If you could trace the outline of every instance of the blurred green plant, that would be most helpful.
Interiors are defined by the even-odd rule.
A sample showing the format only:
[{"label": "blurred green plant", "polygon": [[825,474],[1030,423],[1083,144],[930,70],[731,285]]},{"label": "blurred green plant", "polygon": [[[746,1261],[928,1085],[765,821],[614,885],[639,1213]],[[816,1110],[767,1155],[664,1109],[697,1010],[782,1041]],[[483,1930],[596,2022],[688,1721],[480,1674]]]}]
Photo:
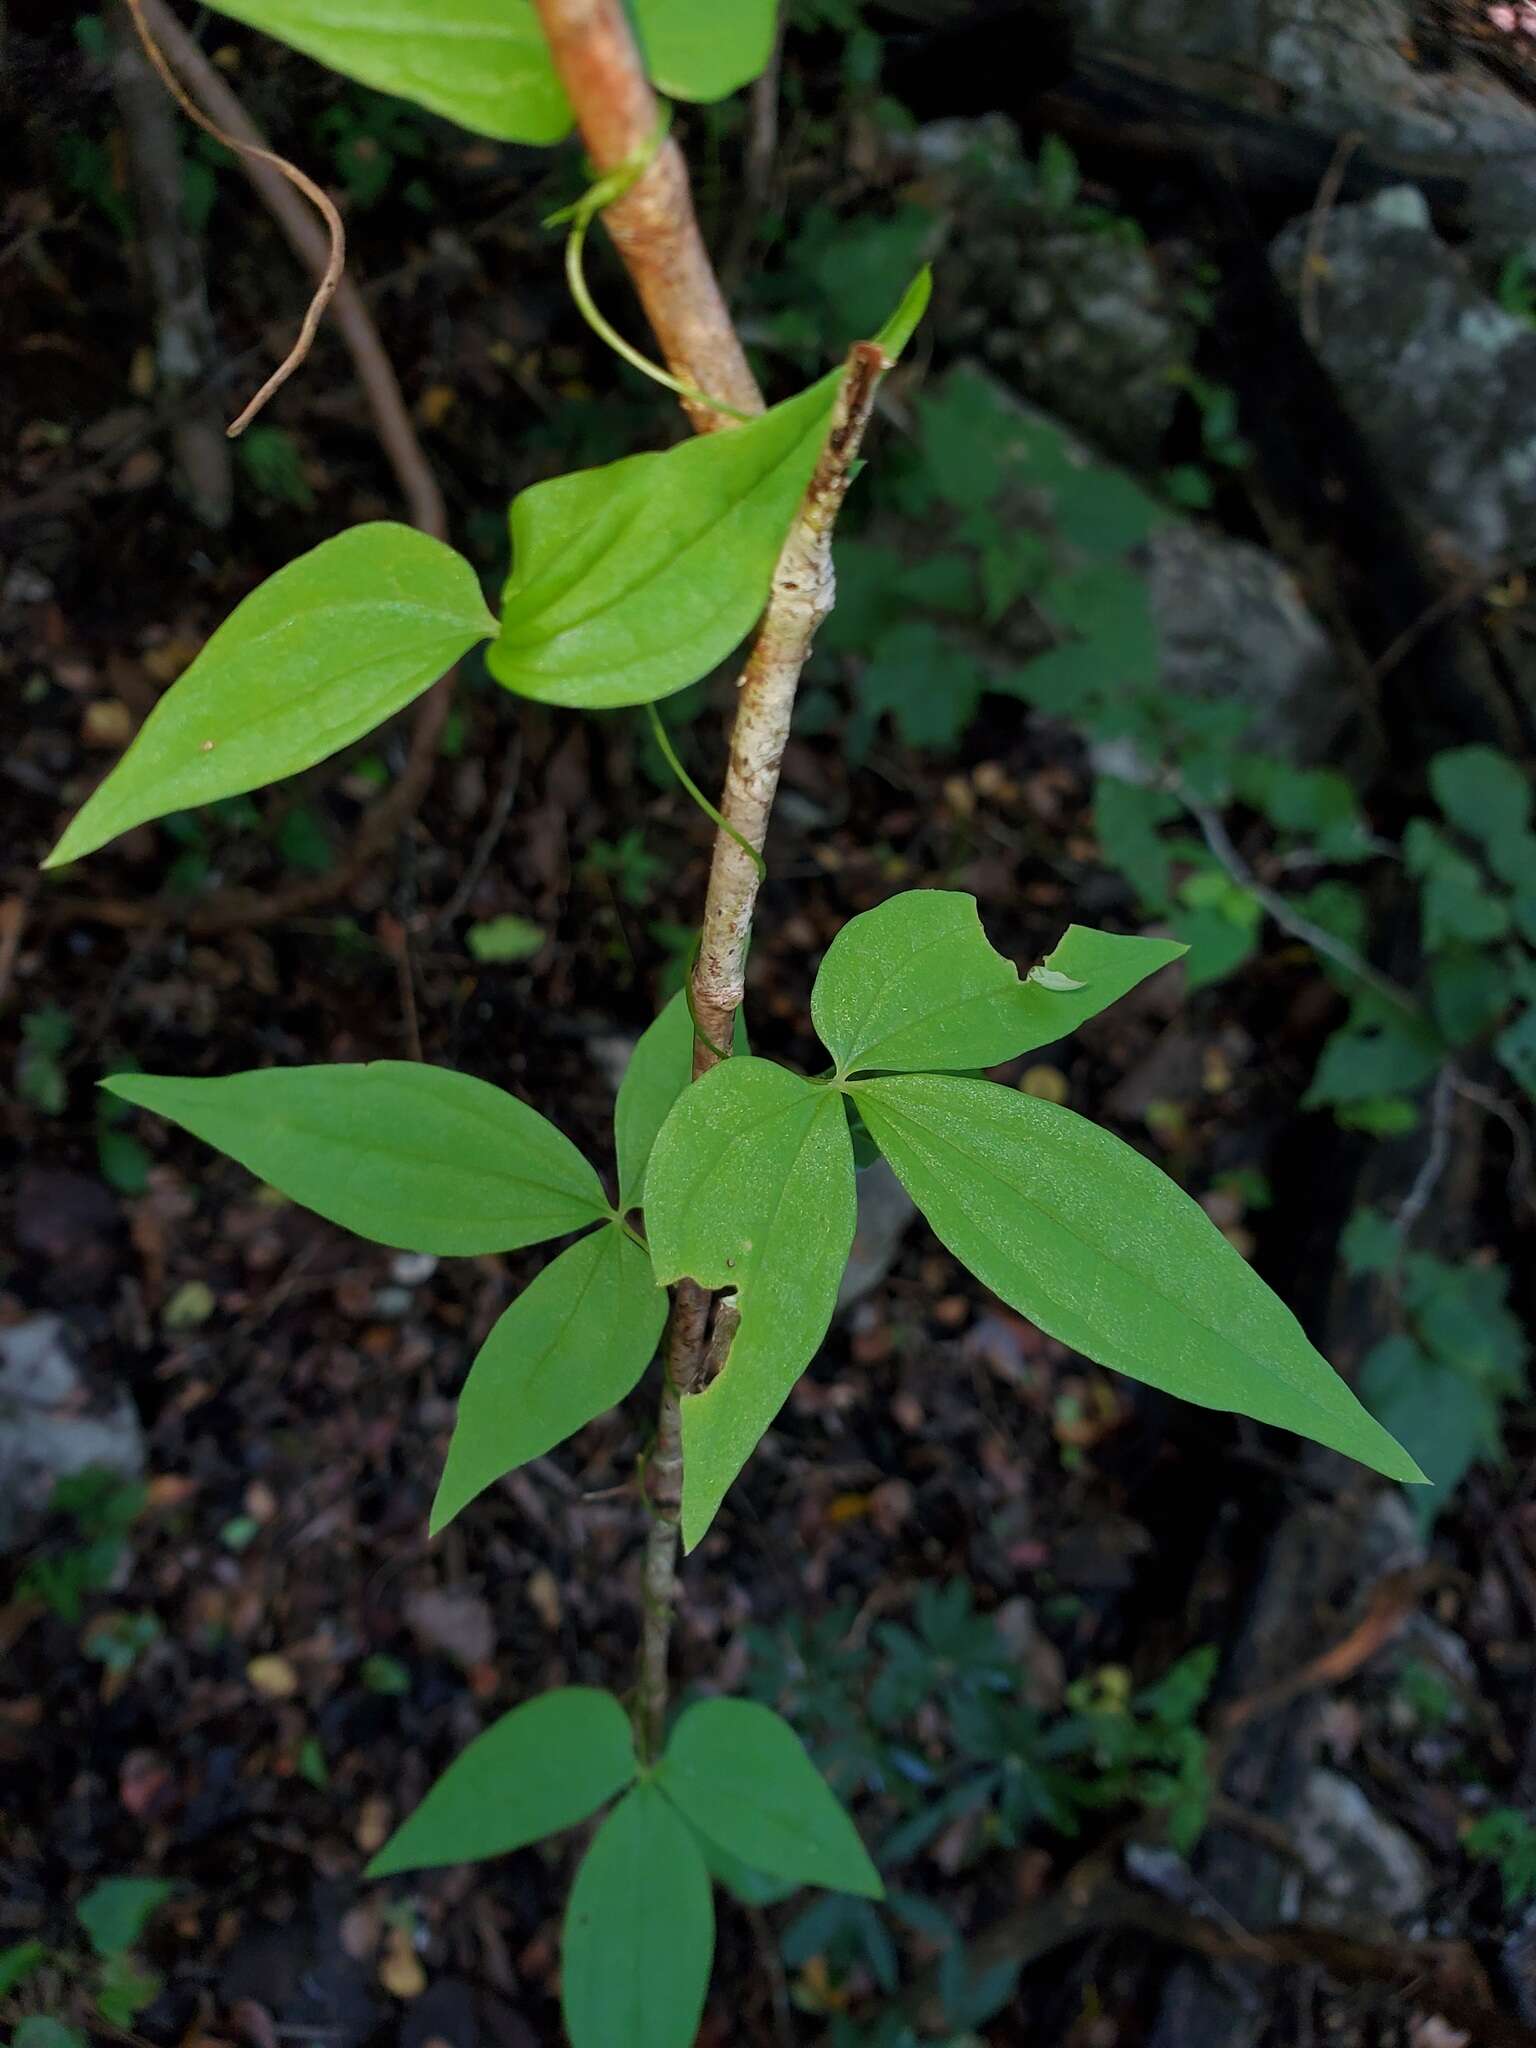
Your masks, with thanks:
[{"label": "blurred green plant", "polygon": [[144,1507],[147,1495],[144,1484],[97,1466],[58,1478],[54,1485],[47,1510],[58,1534],[46,1538],[22,1570],[14,1589],[17,1600],[38,1601],[65,1622],[79,1622],[87,1595],[110,1587],[126,1552],[128,1532]]},{"label": "blurred green plant", "polygon": [[[57,1948],[35,1939],[0,1950],[0,1994],[47,1991],[49,2005],[88,1999],[107,2029],[127,2034],[160,1992],[164,1979],[135,1952],[155,1912],[176,1892],[175,1883],[164,1879],[117,1877],[96,1882],[77,1902],[74,1914],[87,1945],[71,1942]],[[49,2011],[23,2015],[12,2038],[15,2048],[84,2048],[84,2034]]]},{"label": "blurred green plant", "polygon": [[[434,154],[434,138],[428,125],[401,100],[348,83],[337,101],[320,116],[314,127],[328,147],[337,175],[354,205],[363,211],[372,207],[389,191],[401,166],[430,164]],[[435,202],[430,182],[418,172],[407,180],[399,194],[405,203],[419,212],[430,211]]]},{"label": "blurred green plant", "polygon": [[1469,1828],[1461,1839],[1464,1850],[1476,1860],[1494,1864],[1500,1876],[1506,1909],[1512,1913],[1536,1898],[1536,1824],[1528,1814],[1507,1806],[1492,1809]]},{"label": "blurred green plant", "polygon": [[1504,1455],[1502,1419],[1505,1402],[1528,1392],[1529,1343],[1509,1302],[1510,1276],[1499,1264],[1473,1261],[1456,1264],[1406,1248],[1401,1230],[1379,1210],[1358,1210],[1344,1233],[1342,1248],[1347,1268],[1357,1276],[1372,1276],[1386,1285],[1396,1329],[1368,1352],[1357,1384],[1362,1400],[1416,1459],[1432,1484],[1409,1489],[1408,1498],[1422,1528],[1428,1529],[1447,1507],[1466,1472],[1480,1459],[1499,1463]]},{"label": "blurred green plant", "polygon": [[[976,1612],[970,1585],[959,1579],[919,1587],[908,1620],[879,1623],[863,1638],[851,1603],[822,1616],[749,1631],[748,1693],[786,1714],[843,1800],[877,1811],[885,1828],[874,1856],[888,1887],[882,1904],[835,1894],[816,1899],[783,1932],[783,1951],[803,2009],[832,2013],[860,1981],[891,1998],[901,1985],[903,1940],[939,1950],[941,1991],[949,2023],[957,2029],[981,2025],[1011,1997],[1017,1969],[973,1981],[953,1924],[906,1875],[946,1836],[946,1868],[969,1868],[993,1849],[1014,1847],[1035,1834],[1075,1837],[1088,1813],[1139,1812],[1183,1855],[1192,1849],[1204,1825],[1211,1788],[1199,1718],[1218,1660],[1213,1646],[1191,1651],[1153,1684],[1137,1690],[1123,1668],[1106,1666],[1069,1686],[1063,1709],[1044,1713],[1023,1699],[1020,1657],[992,1615]],[[847,2023],[831,2039],[859,2044],[901,2039],[888,2016],[866,2031]],[[783,1895],[740,1871],[726,1882],[752,1904]]]},{"label": "blurred green plant", "polygon": [[284,429],[270,424],[256,424],[247,429],[235,445],[242,473],[260,499],[304,511],[312,510],[315,502],[314,492],[305,474],[301,452],[294,436]]}]

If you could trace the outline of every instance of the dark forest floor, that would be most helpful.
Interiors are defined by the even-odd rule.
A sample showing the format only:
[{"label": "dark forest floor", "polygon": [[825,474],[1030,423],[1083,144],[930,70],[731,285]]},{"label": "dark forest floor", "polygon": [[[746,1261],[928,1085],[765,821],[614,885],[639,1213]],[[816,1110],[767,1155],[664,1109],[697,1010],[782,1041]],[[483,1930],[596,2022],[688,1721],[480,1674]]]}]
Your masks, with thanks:
[{"label": "dark forest floor", "polygon": [[[291,503],[241,470],[230,528],[198,529],[174,495],[121,203],[111,103],[67,32],[20,23],[25,115],[0,146],[9,192],[0,238],[8,369],[0,404],[4,717],[0,1072],[11,1085],[40,1012],[70,1019],[56,1110],[10,1089],[3,1174],[14,1233],[0,1256],[0,1323],[60,1313],[96,1384],[126,1386],[145,1426],[148,1495],[114,1579],[70,1619],[16,1593],[25,1555],[0,1578],[0,1941],[66,1938],[73,1900],[101,1876],[163,1874],[180,1887],[145,1944],[166,1985],[133,2029],[152,2043],[553,2042],[566,1845],[417,1881],[365,1886],[361,1866],[440,1768],[491,1715],[556,1683],[625,1684],[634,1652],[642,1517],[629,1486],[648,1426],[645,1390],[426,1542],[426,1517],[465,1364],[538,1255],[437,1262],[390,1255],[264,1196],[241,1170],[148,1118],[123,1127],[148,1149],[142,1192],[102,1179],[95,1078],[115,1061],[198,1074],[269,1063],[420,1055],[511,1087],[603,1160],[622,1051],[651,1018],[702,900],[709,827],[658,771],[640,716],[545,714],[468,675],[428,798],[389,856],[338,902],[268,928],[188,938],[169,888],[274,887],[341,845],[398,737],[255,800],[253,820],[182,837],[145,827],[64,880],[69,894],[167,906],[138,929],[58,907],[33,865],[146,710],[232,603],[303,546],[399,506],[338,344],[327,338],[270,415],[300,459]],[[915,1224],[875,1289],[840,1322],[690,1567],[676,1659],[680,1686],[742,1679],[752,1630],[847,1612],[852,1643],[954,1580],[1011,1633],[1042,1714],[1111,1667],[1147,1684],[1195,1646],[1234,1642],[1274,1528],[1313,1488],[1285,1442],[1091,1369],[999,1307]],[[673,431],[666,404],[612,373],[564,308],[554,243],[537,225],[574,173],[419,122],[427,143],[351,221],[354,256],[448,497],[456,539],[493,571],[507,496],[531,479]],[[1000,949],[1037,958],[1072,917],[1125,929],[1134,906],[1095,858],[1081,749],[1065,730],[991,699],[952,759],[882,741],[850,769],[833,730],[791,743],[750,970],[754,1049],[796,1063],[814,1058],[806,1001],[816,960],[847,917],[913,884],[971,890]],[[1528,1752],[1535,1515],[1518,1470],[1481,1473],[1440,1529],[1413,1618],[1378,1656],[1346,1653],[1326,1705],[1329,1754],[1417,1844],[1431,1871],[1428,1933],[1463,1940],[1497,1970],[1498,1882],[1456,1847],[1465,1784],[1504,1785]],[[1307,1180],[1329,1148],[1294,1107],[1324,1028],[1315,982],[1279,942],[1242,978],[1184,1003],[1174,969],[1079,1035],[1045,1085],[1138,1143],[1203,1200],[1303,1312],[1319,1313],[1327,1276],[1300,1211],[1331,1206]],[[1144,2039],[1171,1948],[1113,1929],[1039,1963],[984,2039],[1122,2048]],[[779,1961],[773,1932],[797,1910],[725,1907],[707,2043],[819,2040],[818,2011],[879,2009],[870,1965]],[[1050,1894],[1086,1850],[1128,1824],[1116,1807],[1074,1841],[1035,1825],[1011,1848],[947,1827],[904,1877],[966,1934]],[[293,265],[236,177],[221,172],[207,230],[212,299],[242,390],[303,302]],[[1414,2001],[1292,1969],[1265,1977],[1274,2041],[1450,2041],[1409,2025]],[[341,96],[315,70],[237,39],[249,104],[301,154]],[[477,965],[467,928],[510,912],[546,934],[521,964]],[[726,677],[701,690],[689,765],[715,783],[732,690]],[[88,1653],[105,1617],[153,1618],[152,1639],[126,1670]],[[1354,1609],[1312,1616],[1315,1651],[1352,1638],[1374,1589]],[[1263,1171],[1275,1205],[1244,1202]]]}]

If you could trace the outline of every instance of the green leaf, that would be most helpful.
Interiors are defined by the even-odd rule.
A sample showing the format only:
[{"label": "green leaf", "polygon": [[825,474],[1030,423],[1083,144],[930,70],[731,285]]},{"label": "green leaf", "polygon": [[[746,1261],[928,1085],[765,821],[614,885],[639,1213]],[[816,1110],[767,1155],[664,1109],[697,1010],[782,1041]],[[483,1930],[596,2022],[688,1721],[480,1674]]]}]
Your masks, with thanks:
[{"label": "green leaf", "polygon": [[974,716],[985,687],[985,677],[971,656],[947,640],[926,620],[906,620],[889,627],[877,638],[858,677],[858,736],[853,745],[855,756],[861,759],[881,717],[889,713],[903,742],[915,748],[946,750],[958,740]]},{"label": "green leaf", "polygon": [[917,1071],[990,1067],[1066,1035],[1184,950],[1175,943],[1109,935],[1073,925],[1040,969],[1065,987],[1032,977],[1021,980],[1015,966],[992,948],[983,933],[975,898],[955,891],[909,891],[849,921],[827,950],[812,995],[812,1020],[843,1075],[866,1070]]},{"label": "green leaf", "polygon": [[691,1830],[652,1783],[640,1783],[606,1817],[576,1873],[565,1916],[561,1975],[563,2016],[572,2048],[688,2048],[697,2036],[708,1986],[714,1943],[713,1906],[709,1874]]},{"label": "green leaf", "polygon": [[753,1701],[717,1698],[698,1702],[684,1711],[669,1740],[655,1780],[698,1830],[750,1867],[775,1877],[880,1899],[885,1889],[855,1829],[790,1726],[768,1707]]},{"label": "green leaf", "polygon": [[[656,1136],[672,1106],[692,1078],[694,1034],[685,991],[679,989],[640,1038],[621,1081],[615,1109],[615,1132],[620,1184],[619,1209],[623,1212],[642,1204],[645,1171]],[[744,1016],[737,1011],[732,1048],[740,1056],[749,1050]]]},{"label": "green leaf", "polygon": [[[763,610],[780,550],[825,442],[844,373],[840,368],[794,398],[737,427],[532,486],[511,507],[512,570],[504,591],[502,625],[486,660],[494,677],[515,694],[586,710],[655,701],[700,679],[725,658],[750,630]],[[932,281],[924,269],[875,341],[894,362],[927,303]]]},{"label": "green leaf", "polygon": [[705,675],[735,649],[762,612],[779,552],[825,441],[842,374],[839,370],[789,401],[738,427],[534,485],[514,499],[510,517],[513,567],[504,592],[500,631],[486,658],[493,676],[515,694],[590,711],[666,697]]},{"label": "green leaf", "polygon": [[1398,1480],[1420,1480],[1418,1467],[1364,1410],[1284,1307],[1195,1203],[1151,1163],[1108,1132],[1062,1108],[982,1081],[949,1076],[910,1076],[858,1083],[851,1091],[869,1129],[943,1243],[995,1293],[1053,1337],[1097,1361],[1206,1407],[1242,1413],[1324,1443]]},{"label": "green leaf", "polygon": [[1421,912],[1425,950],[1432,953],[1458,943],[1475,946],[1499,939],[1509,930],[1509,906],[1485,887],[1482,873],[1474,862],[1461,854],[1433,824],[1423,818],[1413,818],[1403,836],[1404,862],[1410,872],[1424,881]]},{"label": "green leaf", "polygon": [[1031,973],[1021,990],[1020,1015],[1027,1019],[1029,1038],[1015,1050],[1028,1051],[1066,1037],[1123,997],[1147,978],[1182,957],[1185,949],[1178,941],[1108,933],[1072,924],[1042,964],[1045,971],[1079,984],[1075,989],[1055,990]]},{"label": "green leaf", "polygon": [[48,2016],[32,2015],[20,2020],[13,2037],[12,2048],[87,2048],[85,2037],[80,2031]]},{"label": "green leaf", "polygon": [[1351,1022],[1335,1031],[1325,1045],[1312,1081],[1302,1099],[1303,1109],[1373,1100],[1387,1094],[1409,1093],[1430,1079],[1445,1059],[1445,1048],[1431,1028],[1405,1013],[1383,1009],[1364,1023]]},{"label": "green leaf", "polygon": [[507,914],[472,925],[466,935],[468,949],[476,961],[485,964],[515,963],[531,958],[544,947],[547,935],[539,926],[517,915]]},{"label": "green leaf", "polygon": [[44,1943],[36,1940],[28,1940],[0,1949],[0,1997],[4,1997],[26,1980],[46,1958],[48,1952]]},{"label": "green leaf", "polygon": [[1109,776],[1100,776],[1094,785],[1094,821],[1105,860],[1129,879],[1141,903],[1155,911],[1165,911],[1170,907],[1169,856],[1158,828],[1179,815],[1179,804],[1167,793]]},{"label": "green leaf", "polygon": [[613,1695],[593,1688],[567,1687],[547,1692],[505,1714],[480,1735],[451,1763],[415,1810],[366,1867],[369,1878],[496,1857],[578,1824],[635,1779],[638,1767],[629,1720]]},{"label": "green leaf", "polygon": [[1447,1506],[1470,1467],[1481,1458],[1498,1459],[1502,1449],[1498,1400],[1474,1379],[1429,1355],[1410,1335],[1400,1333],[1384,1339],[1368,1355],[1361,1368],[1360,1391],[1373,1414],[1420,1461],[1429,1483],[1412,1501],[1422,1529],[1428,1529]]},{"label": "green leaf", "polygon": [[472,645],[496,632],[471,566],[443,543],[405,526],[381,522],[356,527],[316,547],[268,579],[237,607],[154,709],[129,749],[71,823],[43,866],[72,862],[146,820],[235,795],[297,773],[358,739],[430,688]]},{"label": "green leaf", "polygon": [[1495,1041],[1494,1049],[1501,1061],[1528,1095],[1536,1100],[1536,1004],[1525,1008],[1513,1023],[1504,1030]]},{"label": "green leaf", "polygon": [[98,1957],[114,1957],[135,1946],[154,1912],[174,1893],[176,1886],[169,1880],[143,1878],[115,1878],[97,1884],[77,1903],[76,1916]]},{"label": "green leaf", "polygon": [[435,1536],[460,1510],[497,1479],[549,1450],[631,1392],[653,1357],[666,1315],[666,1296],[655,1284],[647,1254],[615,1222],[581,1239],[549,1264],[500,1317],[475,1360],[465,1384],[443,1475],[431,1513],[430,1533]]},{"label": "green leaf", "polygon": [[711,1877],[740,1903],[749,1907],[763,1907],[783,1902],[799,1888],[796,1882],[773,1877],[750,1868],[716,1842],[695,1830],[697,1843]]},{"label": "green leaf", "polygon": [[1469,836],[1490,849],[1522,840],[1529,824],[1533,799],[1530,785],[1522,768],[1504,754],[1484,745],[1472,745],[1439,753],[1431,760],[1428,773],[1431,789],[1444,814]]},{"label": "green leaf", "polygon": [[646,1169],[656,1137],[672,1107],[691,1079],[695,1035],[685,993],[680,989],[641,1036],[627,1066],[618,1091],[614,1121],[620,1190],[619,1210],[626,1211],[642,1202]]},{"label": "green leaf", "polygon": [[159,1973],[147,1968],[135,1957],[117,1954],[107,1959],[95,1989],[95,2002],[98,2010],[110,2025],[125,2031],[131,2027],[137,2015],[159,1995],[164,1981]]},{"label": "green leaf", "polygon": [[1019,1048],[1019,1005],[1026,995],[1015,965],[996,952],[986,939],[974,897],[956,892],[914,889],[851,919],[835,937],[818,970],[812,997],[812,1021],[842,1075],[870,1068],[900,1071],[990,1066],[1012,1057]]},{"label": "green leaf", "polygon": [[682,1537],[690,1550],[702,1539],[725,1493],[819,1346],[830,1323],[855,1227],[855,1180],[851,1139],[841,1096],[760,1059],[733,1057],[684,1090],[656,1140],[647,1175],[646,1223],[657,1280],[665,1285],[689,1275],[711,1290],[733,1289],[740,1320],[718,1375],[705,1390],[682,1401],[684,1461]]},{"label": "green leaf", "polygon": [[474,131],[498,139],[539,145],[559,141],[573,124],[569,103],[556,77],[537,15],[525,0],[355,0],[211,0],[220,13],[260,29],[364,85],[411,100]]},{"label": "green leaf", "polygon": [[1187,953],[1185,989],[1188,995],[1226,978],[1253,956],[1259,940],[1254,922],[1239,922],[1221,909],[1209,906],[1175,910],[1169,921]]},{"label": "green leaf", "polygon": [[1452,945],[1430,962],[1429,976],[1433,1015],[1438,1026],[1452,1046],[1469,1043],[1493,1028],[1509,1007],[1513,990],[1498,956],[1479,950]]},{"label": "green leaf", "polygon": [[776,28],[776,0],[734,0],[724,9],[714,0],[636,0],[636,16],[648,74],[662,93],[691,102],[714,102],[748,84],[764,70],[771,56]]},{"label": "green leaf", "polygon": [[211,1080],[121,1073],[101,1083],[111,1094],[176,1122],[294,1200],[358,1235],[401,1249],[445,1255],[471,1255],[508,1250],[562,1235],[611,1214],[596,1173],[567,1138],[528,1106],[482,1080],[421,1063],[381,1061],[364,1064],[259,1069]]}]

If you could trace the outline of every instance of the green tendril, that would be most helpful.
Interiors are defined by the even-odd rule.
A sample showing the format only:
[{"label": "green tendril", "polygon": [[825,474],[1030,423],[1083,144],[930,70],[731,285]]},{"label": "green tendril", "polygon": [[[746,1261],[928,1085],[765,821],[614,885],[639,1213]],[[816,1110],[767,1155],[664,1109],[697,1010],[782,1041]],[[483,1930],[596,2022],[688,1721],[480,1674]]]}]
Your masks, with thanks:
[{"label": "green tendril", "polygon": [[664,757],[688,795],[719,831],[727,835],[752,861],[760,883],[767,879],[767,867],[764,858],[709,800],[687,772],[676,752],[654,703],[646,703],[646,708],[655,740]]},{"label": "green tendril", "polygon": [[574,301],[591,330],[633,368],[690,403],[743,423],[752,416],[698,390],[648,359],[617,332],[598,309],[585,279],[584,252],[587,231],[597,214],[626,194],[654,160],[670,129],[671,109],[664,103],[656,130],[645,145],[611,172],[594,182],[579,199],[545,218],[547,228],[570,222],[565,255],[566,278]]}]

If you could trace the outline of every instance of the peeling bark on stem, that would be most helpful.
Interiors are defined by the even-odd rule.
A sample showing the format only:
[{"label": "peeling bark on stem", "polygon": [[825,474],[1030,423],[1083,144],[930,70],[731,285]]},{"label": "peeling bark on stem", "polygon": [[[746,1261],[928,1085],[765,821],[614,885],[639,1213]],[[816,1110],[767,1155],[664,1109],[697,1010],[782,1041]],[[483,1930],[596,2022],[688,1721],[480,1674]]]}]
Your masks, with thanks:
[{"label": "peeling bark on stem", "polygon": [[[876,343],[860,342],[852,348],[826,443],[777,565],[767,606],[742,681],[720,813],[760,855],[764,846],[800,677],[816,633],[834,603],[831,537],[888,360]],[[642,1757],[659,1755],[665,1724],[668,1652],[677,1581],[677,1533],[682,1493],[681,1396],[698,1390],[705,1378],[712,1297],[687,1280],[676,1287],[663,1346],[665,1374],[656,1438],[647,1473],[647,1500],[653,1518],[646,1549],[636,1729]],[[729,1047],[744,991],[744,964],[759,883],[758,868],[737,840],[719,831],[714,847],[699,958],[693,974],[696,1079],[719,1061],[713,1047]]]},{"label": "peeling bark on stem", "polygon": [[[799,682],[819,626],[832,609],[835,589],[831,552],[832,533],[888,360],[874,342],[859,342],[851,350],[828,439],[776,567],[769,600],[742,679],[720,812],[759,856],[763,852]],[[699,956],[693,974],[694,1012],[700,1035],[695,1048],[695,1079],[719,1061],[715,1048],[729,1047],[744,992],[744,966],[759,883],[759,869],[737,841],[721,832],[715,839]]]}]

